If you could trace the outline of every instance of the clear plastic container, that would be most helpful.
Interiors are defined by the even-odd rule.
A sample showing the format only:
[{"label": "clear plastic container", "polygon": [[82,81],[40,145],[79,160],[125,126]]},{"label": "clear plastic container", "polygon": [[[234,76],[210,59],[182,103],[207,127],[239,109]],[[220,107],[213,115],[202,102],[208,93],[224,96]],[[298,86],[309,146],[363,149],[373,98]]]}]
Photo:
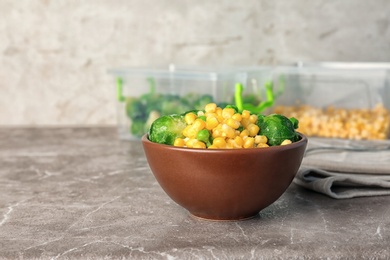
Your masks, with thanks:
[{"label": "clear plastic container", "polygon": [[237,85],[243,85],[243,95],[247,96],[252,93],[259,95],[261,88],[257,85],[263,83],[263,76],[272,79],[269,68],[260,68],[253,70],[250,76],[247,70],[240,68],[210,68],[176,67],[172,65],[166,68],[129,68],[113,69],[108,72],[114,77],[117,95],[117,120],[120,139],[139,139],[142,135],[146,133],[152,121],[162,115],[178,113],[182,113],[191,110],[204,108],[204,105],[210,102],[214,102],[222,106],[226,104],[234,104],[235,100],[235,93]]},{"label": "clear plastic container", "polygon": [[274,71],[274,83],[284,89],[282,94],[275,102],[272,112],[283,114],[289,117],[293,116],[300,120],[299,131],[309,136],[354,139],[389,139],[390,131],[390,63],[313,63],[309,64],[299,63],[295,66],[277,67]]}]

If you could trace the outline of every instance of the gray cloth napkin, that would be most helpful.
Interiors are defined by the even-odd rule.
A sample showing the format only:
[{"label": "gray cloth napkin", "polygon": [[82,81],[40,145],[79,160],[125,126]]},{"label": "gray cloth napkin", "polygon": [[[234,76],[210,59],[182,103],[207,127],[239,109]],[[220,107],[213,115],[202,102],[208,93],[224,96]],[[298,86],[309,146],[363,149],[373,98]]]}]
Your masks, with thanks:
[{"label": "gray cloth napkin", "polygon": [[323,138],[309,138],[308,146],[301,166],[294,180],[296,184],[312,190],[329,196],[336,199],[342,199],[366,196],[390,195],[390,140],[380,141],[363,141]]}]

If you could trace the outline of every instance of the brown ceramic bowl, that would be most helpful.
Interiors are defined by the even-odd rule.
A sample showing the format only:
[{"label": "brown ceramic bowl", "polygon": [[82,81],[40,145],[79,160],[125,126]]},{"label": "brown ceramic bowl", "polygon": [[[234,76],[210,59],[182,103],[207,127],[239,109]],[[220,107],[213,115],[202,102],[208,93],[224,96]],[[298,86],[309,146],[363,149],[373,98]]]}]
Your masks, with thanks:
[{"label": "brown ceramic bowl", "polygon": [[283,194],[291,183],[300,166],[307,143],[307,138],[301,134],[301,140],[289,145],[264,148],[240,149],[204,149],[182,148],[150,142],[145,134],[142,138],[143,146],[147,160],[152,171],[159,184],[172,200],[186,209],[193,215],[202,218],[216,220],[237,220],[250,218],[256,216],[260,211],[274,202]]}]

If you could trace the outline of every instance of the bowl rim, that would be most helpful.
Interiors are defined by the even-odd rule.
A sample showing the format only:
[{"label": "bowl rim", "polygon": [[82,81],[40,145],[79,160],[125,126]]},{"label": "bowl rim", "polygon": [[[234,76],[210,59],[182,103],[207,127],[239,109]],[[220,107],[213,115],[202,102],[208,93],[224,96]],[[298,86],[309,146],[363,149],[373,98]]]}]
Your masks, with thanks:
[{"label": "bowl rim", "polygon": [[165,147],[166,149],[182,151],[189,152],[194,152],[217,153],[237,153],[241,152],[248,153],[252,153],[255,151],[263,152],[273,150],[284,150],[293,149],[298,147],[308,142],[307,136],[299,132],[297,132],[301,139],[288,145],[271,146],[263,148],[247,148],[231,149],[217,148],[219,149],[196,148],[183,147],[179,147],[171,145],[157,143],[153,142],[148,139],[148,134],[144,134],[141,139],[142,143],[145,143],[161,147]]}]

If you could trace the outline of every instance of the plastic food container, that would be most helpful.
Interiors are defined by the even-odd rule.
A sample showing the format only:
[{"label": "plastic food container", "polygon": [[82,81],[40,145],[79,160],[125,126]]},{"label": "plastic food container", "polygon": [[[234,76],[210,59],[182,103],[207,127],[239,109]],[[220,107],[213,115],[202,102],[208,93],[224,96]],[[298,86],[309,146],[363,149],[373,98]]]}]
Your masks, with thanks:
[{"label": "plastic food container", "polygon": [[235,91],[238,84],[243,86],[243,96],[259,96],[261,89],[257,83],[263,84],[263,79],[267,74],[269,79],[271,79],[270,69],[260,68],[253,70],[250,85],[248,73],[245,69],[231,68],[202,68],[176,67],[172,65],[166,68],[131,68],[113,69],[108,72],[113,75],[116,87],[117,109],[117,118],[119,134],[120,138],[129,140],[134,139],[139,139],[148,129],[153,120],[162,115],[181,113],[191,110],[204,108],[204,105],[210,102],[214,102],[221,105],[234,103],[235,95]]},{"label": "plastic food container", "polygon": [[271,112],[283,114],[289,117],[296,117],[300,122],[298,131],[308,136],[312,136],[347,139],[380,140],[389,139],[390,133],[390,63],[320,63],[304,64],[300,63],[295,66],[277,67],[274,71],[274,84],[283,88],[283,92],[275,102]]}]

